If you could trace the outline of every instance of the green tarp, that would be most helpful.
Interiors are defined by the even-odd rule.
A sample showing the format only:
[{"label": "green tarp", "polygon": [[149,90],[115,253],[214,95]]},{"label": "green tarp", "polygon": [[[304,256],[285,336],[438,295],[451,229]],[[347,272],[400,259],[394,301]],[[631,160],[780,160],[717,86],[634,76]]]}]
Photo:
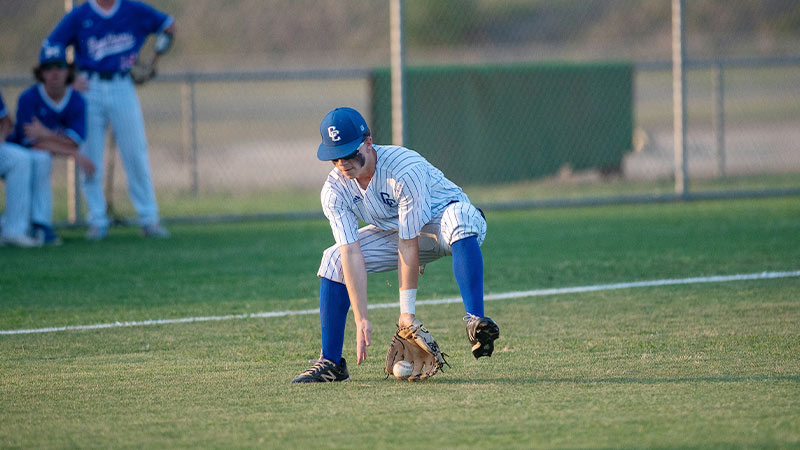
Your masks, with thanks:
[{"label": "green tarp", "polygon": [[[490,184],[537,178],[556,173],[567,164],[574,171],[589,169],[618,170],[624,154],[631,149],[633,126],[633,65],[629,63],[539,64],[429,67],[408,67],[406,71],[406,146],[419,152],[458,184]],[[371,78],[372,110],[371,124],[375,143],[392,144],[390,69],[382,68],[374,71]]]}]

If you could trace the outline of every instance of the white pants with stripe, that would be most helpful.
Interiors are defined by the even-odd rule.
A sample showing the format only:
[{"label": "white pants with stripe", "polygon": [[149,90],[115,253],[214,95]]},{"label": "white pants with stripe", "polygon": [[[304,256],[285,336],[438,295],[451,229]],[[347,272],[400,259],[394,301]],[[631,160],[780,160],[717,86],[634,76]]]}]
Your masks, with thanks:
[{"label": "white pants with stripe", "polygon": [[84,94],[87,101],[87,136],[82,151],[95,164],[96,172],[92,177],[83,176],[83,188],[87,204],[88,223],[93,226],[104,227],[110,225],[106,212],[107,205],[103,190],[104,168],[103,160],[106,141],[106,125],[110,123],[119,149],[121,161],[127,177],[129,197],[138,214],[138,220],[141,225],[158,223],[158,211],[148,155],[148,150],[143,117],[135,87],[128,76],[108,80],[101,80],[96,76],[89,78],[89,89]]},{"label": "white pants with stripe", "polygon": [[30,149],[32,163],[31,180],[32,185],[31,190],[32,201],[31,210],[31,223],[52,226],[53,203],[51,179],[52,165],[52,156],[49,152],[41,150]]},{"label": "white pants with stripe", "polygon": [[[449,205],[422,228],[419,237],[419,263],[423,265],[452,254],[451,245],[455,242],[470,236],[477,236],[479,244],[484,243],[487,227],[486,222],[480,211],[469,202],[457,202]],[[397,270],[398,266],[398,230],[381,230],[371,224],[359,229],[359,242],[365,261],[367,274]],[[323,251],[322,260],[317,275],[344,284],[344,277],[339,246],[335,245]]]},{"label": "white pants with stripe", "polygon": [[0,141],[0,177],[5,178],[5,209],[2,227],[2,235],[6,237],[17,237],[26,235],[30,222],[31,200],[31,154],[27,149],[12,143]]}]

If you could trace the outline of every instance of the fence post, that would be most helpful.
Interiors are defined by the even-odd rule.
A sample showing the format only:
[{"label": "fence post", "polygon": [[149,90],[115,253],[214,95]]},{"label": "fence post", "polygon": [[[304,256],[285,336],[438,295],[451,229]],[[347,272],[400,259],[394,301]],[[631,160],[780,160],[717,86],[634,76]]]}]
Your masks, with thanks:
[{"label": "fence post", "polygon": [[405,145],[405,89],[404,82],[405,58],[403,8],[403,0],[391,0],[390,9],[390,36],[391,70],[392,131],[393,143],[397,145]]},{"label": "fence post", "polygon": [[672,61],[673,83],[673,118],[675,191],[681,198],[685,198],[688,193],[688,177],[686,139],[686,80],[684,69],[686,51],[685,50],[684,0],[672,0]]},{"label": "fence post", "polygon": [[715,153],[717,159],[716,176],[721,177],[726,177],[725,141],[725,123],[724,100],[724,85],[723,66],[720,62],[716,62],[713,67],[712,75],[713,103],[714,112],[713,113],[713,128]]},{"label": "fence post", "polygon": [[198,171],[196,129],[196,118],[195,85],[194,79],[191,74],[181,87],[182,108],[183,148],[183,156],[184,162],[189,161],[189,175],[191,182],[191,192],[193,196],[197,196],[199,188]]},{"label": "fence post", "polygon": [[[75,162],[74,157],[66,157],[67,193],[67,222],[73,225],[80,221],[81,214],[79,170]],[[74,4],[74,0],[64,0],[64,8],[66,13],[70,12],[73,8]],[[69,62],[74,62],[74,49],[70,46],[66,51],[66,57]]]}]

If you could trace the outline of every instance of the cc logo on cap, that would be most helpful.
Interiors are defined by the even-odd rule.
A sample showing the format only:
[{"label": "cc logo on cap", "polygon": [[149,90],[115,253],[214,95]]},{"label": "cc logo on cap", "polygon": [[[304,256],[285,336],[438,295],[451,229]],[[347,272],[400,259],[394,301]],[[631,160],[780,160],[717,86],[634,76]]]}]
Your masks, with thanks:
[{"label": "cc logo on cap", "polygon": [[328,132],[329,136],[331,139],[331,141],[336,142],[340,140],[339,133],[335,126],[329,126],[328,128]]}]

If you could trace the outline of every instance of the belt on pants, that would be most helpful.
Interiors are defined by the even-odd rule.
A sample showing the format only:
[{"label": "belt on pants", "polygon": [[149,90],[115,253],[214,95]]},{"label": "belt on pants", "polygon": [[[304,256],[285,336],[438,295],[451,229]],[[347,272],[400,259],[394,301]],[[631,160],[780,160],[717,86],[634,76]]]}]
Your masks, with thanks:
[{"label": "belt on pants", "polygon": [[85,72],[89,78],[96,77],[101,80],[105,80],[106,81],[122,79],[128,77],[129,73],[127,72],[101,71],[96,71],[88,70],[83,72]]},{"label": "belt on pants", "polygon": [[[481,209],[477,207],[476,208],[479,212],[484,220],[486,219],[486,217],[482,209]],[[445,206],[449,206],[451,204],[460,202],[460,200],[452,200]]]}]

